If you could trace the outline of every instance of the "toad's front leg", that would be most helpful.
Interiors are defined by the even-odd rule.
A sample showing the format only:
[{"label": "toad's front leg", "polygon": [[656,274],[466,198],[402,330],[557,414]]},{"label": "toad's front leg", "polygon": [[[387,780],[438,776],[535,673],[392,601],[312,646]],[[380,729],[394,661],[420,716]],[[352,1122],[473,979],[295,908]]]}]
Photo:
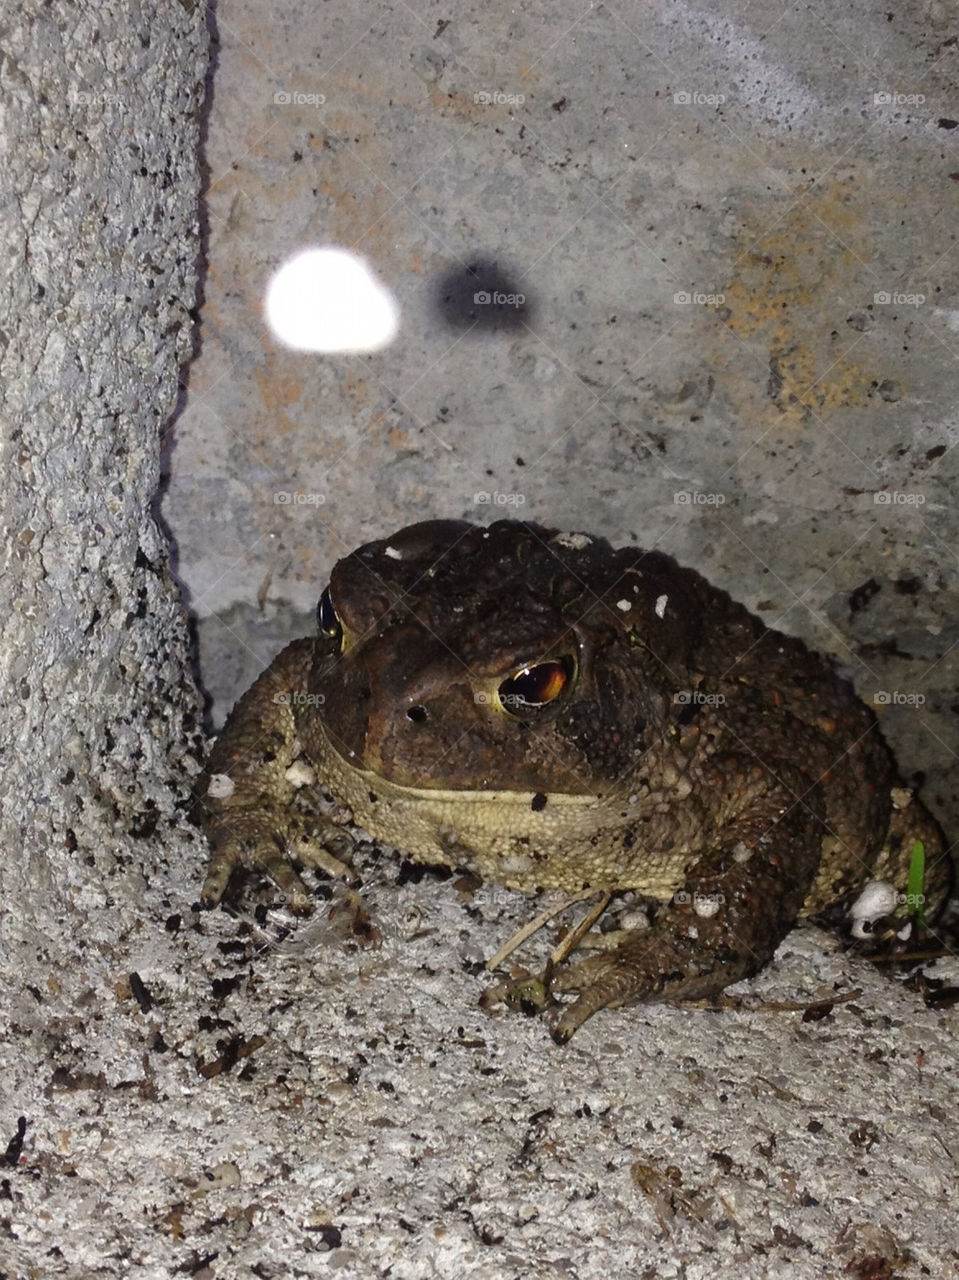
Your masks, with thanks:
[{"label": "toad's front leg", "polygon": [[211,853],[202,898],[205,905],[215,905],[222,897],[234,868],[242,867],[259,870],[269,875],[284,893],[296,914],[308,914],[313,904],[305,885],[290,863],[291,858],[349,879],[349,868],[325,850],[324,845],[345,855],[353,843],[347,832],[329,820],[314,814],[307,820],[292,809],[294,790],[289,771],[299,754],[295,709],[300,698],[305,698],[314,642],[310,638],[290,643],[235,705],[194,788],[194,811],[208,839]]},{"label": "toad's front leg", "polygon": [[778,770],[775,777],[741,761],[726,761],[707,784],[723,797],[724,811],[734,813],[719,829],[713,846],[688,870],[685,885],[663,909],[650,929],[632,931],[613,949],[556,971],[550,990],[579,992],[575,1002],[566,1006],[552,1029],[553,1039],[563,1044],[594,1011],[637,1001],[683,1001],[715,996],[729,985],[757,972],[769,959],[796,919],[817,871],[824,827],[821,791],[790,770]]}]

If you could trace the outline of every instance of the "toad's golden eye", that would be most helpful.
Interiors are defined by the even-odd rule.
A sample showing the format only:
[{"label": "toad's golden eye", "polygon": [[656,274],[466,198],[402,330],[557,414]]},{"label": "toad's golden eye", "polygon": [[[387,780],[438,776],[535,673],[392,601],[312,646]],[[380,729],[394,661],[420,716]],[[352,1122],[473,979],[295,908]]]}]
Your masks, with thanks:
[{"label": "toad's golden eye", "polygon": [[575,662],[571,654],[526,667],[502,682],[498,689],[498,699],[503,708],[514,715],[520,716],[536,710],[553,702],[570,686],[575,674]]},{"label": "toad's golden eye", "polygon": [[333,603],[330,587],[326,586],[320,598],[317,608],[317,623],[320,633],[339,644],[342,640],[342,629],[340,621]]}]

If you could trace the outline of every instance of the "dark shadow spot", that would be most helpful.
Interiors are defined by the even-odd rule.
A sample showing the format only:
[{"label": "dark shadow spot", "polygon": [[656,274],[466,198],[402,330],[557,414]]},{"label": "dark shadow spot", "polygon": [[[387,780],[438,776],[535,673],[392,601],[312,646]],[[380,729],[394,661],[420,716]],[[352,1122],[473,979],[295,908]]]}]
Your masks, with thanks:
[{"label": "dark shadow spot", "polygon": [[449,272],[440,279],[435,290],[435,303],[440,316],[453,329],[473,329],[478,334],[518,330],[531,322],[531,302],[527,286],[517,282],[505,268],[493,260],[480,258]]}]

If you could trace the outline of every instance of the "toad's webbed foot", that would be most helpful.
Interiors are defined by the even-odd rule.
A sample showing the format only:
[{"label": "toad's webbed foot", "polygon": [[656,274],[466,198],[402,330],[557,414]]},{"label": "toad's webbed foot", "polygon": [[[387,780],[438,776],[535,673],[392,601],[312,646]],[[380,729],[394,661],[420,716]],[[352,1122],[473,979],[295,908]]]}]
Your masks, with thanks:
[{"label": "toad's webbed foot", "polygon": [[764,779],[717,835],[715,846],[688,870],[685,886],[662,908],[651,928],[628,930],[613,948],[574,963],[547,969],[538,979],[525,978],[500,989],[508,1004],[530,1012],[547,1004],[556,993],[576,992],[577,998],[552,1014],[551,1035],[562,1044],[595,1012],[634,1002],[680,1002],[714,997],[728,986],[757,972],[769,959],[797,917],[816,871],[822,831],[821,800],[818,790],[808,790],[798,802],[793,791]]},{"label": "toad's webbed foot", "polygon": [[296,812],[292,766],[300,754],[294,712],[297,698],[304,695],[314,641],[306,639],[288,645],[235,706],[213,748],[209,761],[194,789],[194,811],[208,839],[211,857],[201,896],[206,907],[220,902],[233,872],[240,867],[263,872],[277,884],[294,912],[303,916],[312,910],[312,898],[290,860],[351,880],[352,871],[340,858],[348,855],[353,843],[350,834],[323,814]]},{"label": "toad's webbed foot", "polygon": [[206,831],[211,849],[209,865],[201,895],[203,906],[211,907],[219,903],[235,870],[242,868],[262,872],[277,885],[295,914],[308,915],[312,910],[312,896],[292,863],[297,862],[353,884],[355,880],[353,870],[337,854],[349,855],[354,840],[344,829],[321,815],[315,815],[307,822],[298,815],[265,809],[254,811],[233,810],[226,818],[208,821]]}]

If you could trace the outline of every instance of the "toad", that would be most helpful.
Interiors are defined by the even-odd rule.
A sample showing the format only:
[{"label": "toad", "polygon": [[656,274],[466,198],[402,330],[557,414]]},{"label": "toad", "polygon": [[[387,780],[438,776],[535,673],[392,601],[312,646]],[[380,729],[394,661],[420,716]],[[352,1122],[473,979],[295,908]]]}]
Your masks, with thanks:
[{"label": "toad", "polygon": [[701,576],[658,551],[613,547],[601,539],[506,519],[484,527],[457,520],[430,520],[361,547],[337,563],[318,605],[317,633],[287,646],[235,706],[197,783],[197,807],[212,851],[202,899],[219,903],[235,867],[257,868],[273,878],[297,913],[309,913],[311,899],[293,863],[339,873],[349,836],[328,819],[303,819],[291,801],[304,769],[351,812],[356,825],[417,861],[459,867],[524,894],[543,889],[633,891],[651,903],[650,927],[624,931],[614,946],[549,973],[550,992],[576,995],[562,1003],[552,1031],[563,1042],[594,1012],[630,1002],[707,999],[762,968],[798,918],[845,911],[867,883],[886,880],[903,896],[915,840],[925,845],[925,916],[931,916],[949,891],[950,866],[936,821],[901,784],[875,718],[825,658],[765,624]]}]

